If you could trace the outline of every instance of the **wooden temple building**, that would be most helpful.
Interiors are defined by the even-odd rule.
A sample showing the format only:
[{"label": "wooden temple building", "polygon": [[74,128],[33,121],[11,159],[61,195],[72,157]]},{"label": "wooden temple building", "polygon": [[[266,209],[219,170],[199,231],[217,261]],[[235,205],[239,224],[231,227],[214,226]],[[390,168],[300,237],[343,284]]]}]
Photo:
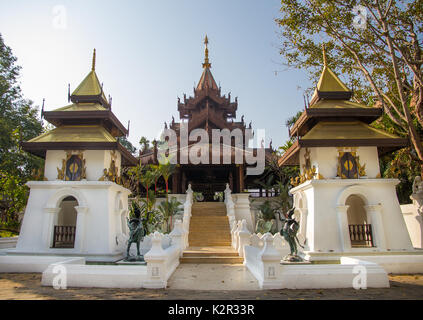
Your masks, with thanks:
[{"label": "wooden temple building", "polygon": [[[194,95],[187,98],[185,93],[182,101],[178,98],[178,111],[181,122],[176,122],[173,116],[169,128],[176,132],[178,143],[177,153],[178,165],[176,171],[171,178],[172,192],[178,194],[184,193],[190,183],[194,192],[202,192],[206,201],[212,201],[215,192],[223,192],[228,182],[233,193],[239,193],[253,186],[257,176],[246,176],[247,164],[244,157],[243,163],[235,163],[234,158],[237,150],[233,138],[231,142],[231,163],[224,163],[222,156],[218,164],[212,161],[212,129],[241,130],[243,137],[242,149],[245,150],[246,144],[245,133],[247,129],[252,129],[252,122],[247,126],[242,115],[241,121],[235,121],[238,107],[238,101],[236,97],[233,101],[230,94],[222,95],[220,86],[218,86],[211,72],[211,64],[209,60],[208,41],[207,35],[204,40],[205,46],[205,56],[202,75],[197,85],[194,89]],[[208,134],[210,143],[209,148],[210,161],[206,164],[181,163],[180,151],[185,147],[181,143],[181,126],[187,126],[188,136],[194,129],[204,129]],[[156,143],[152,150],[148,150],[140,155],[142,164],[158,164]],[[271,145],[266,149],[262,141],[262,146],[267,157],[273,152]],[[186,147],[190,149],[195,142],[190,141]],[[252,149],[253,154],[257,155],[257,149]],[[169,125],[165,123],[165,130]]]}]

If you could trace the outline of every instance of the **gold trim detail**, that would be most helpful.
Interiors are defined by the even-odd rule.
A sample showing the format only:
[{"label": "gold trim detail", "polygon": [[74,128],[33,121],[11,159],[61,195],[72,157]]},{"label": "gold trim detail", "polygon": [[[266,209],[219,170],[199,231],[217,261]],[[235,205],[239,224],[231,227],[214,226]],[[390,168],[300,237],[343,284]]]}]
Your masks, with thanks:
[{"label": "gold trim detail", "polygon": [[118,184],[121,184],[121,176],[119,176],[119,169],[116,165],[117,156],[116,151],[117,150],[111,150],[110,153],[111,157],[109,169],[104,168],[103,170],[103,174],[99,179],[99,181],[109,181],[114,182]]}]

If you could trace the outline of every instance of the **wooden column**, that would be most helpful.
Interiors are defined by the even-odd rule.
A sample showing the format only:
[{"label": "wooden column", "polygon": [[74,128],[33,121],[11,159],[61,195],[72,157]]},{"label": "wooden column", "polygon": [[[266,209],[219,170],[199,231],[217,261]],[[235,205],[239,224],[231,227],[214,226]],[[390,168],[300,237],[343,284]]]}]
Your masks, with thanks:
[{"label": "wooden column", "polygon": [[187,189],[186,180],[186,175],[184,170],[182,170],[182,181],[181,186],[182,188],[181,193],[185,193],[186,189]]},{"label": "wooden column", "polygon": [[176,169],[172,176],[172,193],[176,194],[181,192],[179,190],[180,182],[180,170],[181,169],[177,168]]},{"label": "wooden column", "polygon": [[238,168],[239,185],[239,187],[240,190],[239,191],[240,193],[243,192],[244,188],[244,167],[243,165],[239,165]]},{"label": "wooden column", "polygon": [[231,166],[229,174],[229,185],[232,192],[234,191],[233,180],[233,172],[232,174],[233,169]]}]

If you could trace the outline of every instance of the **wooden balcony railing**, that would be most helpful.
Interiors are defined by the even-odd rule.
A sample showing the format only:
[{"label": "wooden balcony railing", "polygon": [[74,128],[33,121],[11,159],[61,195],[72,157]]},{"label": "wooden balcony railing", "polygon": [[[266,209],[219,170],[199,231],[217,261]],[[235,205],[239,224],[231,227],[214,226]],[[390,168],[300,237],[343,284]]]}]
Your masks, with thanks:
[{"label": "wooden balcony railing", "polygon": [[54,231],[53,248],[74,248],[75,237],[76,231],[76,227],[74,226],[54,226]]},{"label": "wooden balcony railing", "polygon": [[372,232],[372,228],[371,224],[364,224],[360,225],[349,225],[349,231],[351,242],[352,247],[374,247],[373,237]]}]

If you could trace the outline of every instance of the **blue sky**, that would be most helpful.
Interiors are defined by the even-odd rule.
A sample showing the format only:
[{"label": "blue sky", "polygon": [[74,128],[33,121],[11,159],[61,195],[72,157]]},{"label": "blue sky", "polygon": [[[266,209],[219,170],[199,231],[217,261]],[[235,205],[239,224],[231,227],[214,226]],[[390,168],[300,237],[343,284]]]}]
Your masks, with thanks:
[{"label": "blue sky", "polygon": [[105,94],[113,97],[113,111],[125,126],[131,120],[129,140],[137,147],[140,136],[146,136],[151,139],[157,137],[165,121],[169,122],[173,115],[178,120],[177,97],[193,95],[193,87],[200,79],[204,54],[203,38],[206,32],[209,38],[210,59],[215,80],[220,83],[224,94],[231,92],[232,97],[238,96],[237,120],[244,114],[246,123],[253,121],[253,128],[266,130],[267,145],[272,138],[274,147],[283,144],[288,137],[285,120],[303,108],[303,91],[312,85],[305,70],[286,69],[280,64],[278,28],[274,20],[278,16],[280,3],[276,0],[237,0],[225,1],[221,0],[125,1],[36,1],[18,0],[0,4],[0,32],[22,67],[21,80],[24,95],[39,105],[46,98],[45,110],[52,110],[67,104],[67,84],[71,84],[72,91],[90,71],[93,47],[97,50],[96,72],[104,85]]}]

